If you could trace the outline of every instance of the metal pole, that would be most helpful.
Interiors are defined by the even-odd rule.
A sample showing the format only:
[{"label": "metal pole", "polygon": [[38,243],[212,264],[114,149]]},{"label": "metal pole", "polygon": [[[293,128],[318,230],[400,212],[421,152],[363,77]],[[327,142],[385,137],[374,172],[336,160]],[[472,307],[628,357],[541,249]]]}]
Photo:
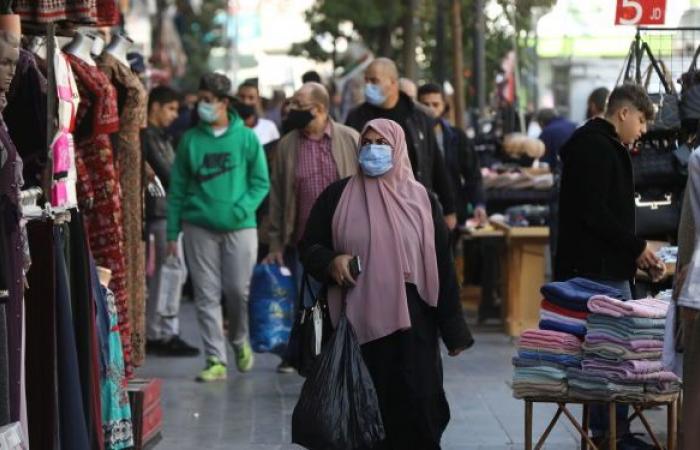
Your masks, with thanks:
[{"label": "metal pole", "polygon": [[462,129],[464,125],[464,113],[465,107],[463,71],[463,46],[462,37],[461,0],[452,0],[451,10],[452,18],[453,54],[454,101],[455,117],[455,126]]}]

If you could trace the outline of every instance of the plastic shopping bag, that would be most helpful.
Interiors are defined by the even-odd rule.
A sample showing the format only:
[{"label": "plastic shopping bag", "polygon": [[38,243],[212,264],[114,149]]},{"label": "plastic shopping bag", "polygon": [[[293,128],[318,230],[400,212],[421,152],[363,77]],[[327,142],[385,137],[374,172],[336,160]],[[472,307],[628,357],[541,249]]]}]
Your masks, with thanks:
[{"label": "plastic shopping bag", "polygon": [[179,302],[181,295],[182,288],[187,278],[187,270],[184,263],[178,258],[174,256],[169,256],[161,268],[158,288],[157,307],[158,314],[165,317],[173,317],[178,314]]},{"label": "plastic shopping bag", "polygon": [[251,283],[249,302],[249,318],[251,346],[255,352],[283,354],[286,348],[293,322],[293,315],[296,285],[289,269],[275,264],[260,264],[255,267]]},{"label": "plastic shopping bag", "polygon": [[385,438],[385,434],[375,387],[363,359],[355,333],[343,312],[335,332],[325,347],[312,372],[304,383],[299,400],[293,412],[292,423],[292,442],[310,449],[339,450],[350,450],[362,448],[372,448]]}]

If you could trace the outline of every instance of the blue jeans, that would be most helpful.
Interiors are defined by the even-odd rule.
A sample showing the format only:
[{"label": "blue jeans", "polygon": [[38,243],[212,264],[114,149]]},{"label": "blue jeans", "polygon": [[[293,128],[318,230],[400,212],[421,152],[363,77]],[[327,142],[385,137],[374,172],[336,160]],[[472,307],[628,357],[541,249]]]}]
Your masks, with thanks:
[{"label": "blue jeans", "polygon": [[[609,423],[610,417],[609,410],[607,405],[592,405],[590,408],[590,426],[591,432],[594,437],[602,436],[606,435],[609,430]],[[629,407],[625,404],[618,404],[616,407],[617,431],[617,436],[619,437],[629,432],[629,421],[628,423]],[[631,291],[630,282],[626,280],[621,281],[599,280],[591,280],[618,289],[622,291],[626,300],[630,300],[632,296]]]}]

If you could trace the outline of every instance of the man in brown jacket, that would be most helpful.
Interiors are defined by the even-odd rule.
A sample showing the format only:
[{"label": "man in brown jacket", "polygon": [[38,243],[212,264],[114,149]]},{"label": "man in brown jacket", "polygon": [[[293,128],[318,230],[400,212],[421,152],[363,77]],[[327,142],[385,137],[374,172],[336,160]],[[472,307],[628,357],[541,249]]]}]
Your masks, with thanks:
[{"label": "man in brown jacket", "polygon": [[[358,132],[351,128],[333,121],[329,116],[330,98],[324,86],[313,81],[303,85],[295,94],[291,102],[287,123],[292,130],[277,143],[275,163],[271,170],[271,185],[269,201],[269,234],[270,252],[263,262],[290,266],[299,285],[301,281],[302,270],[295,248],[302,236],[312,207],[318,196],[333,182],[355,174],[358,166],[357,159]],[[277,370],[283,373],[294,371],[283,362]]]}]

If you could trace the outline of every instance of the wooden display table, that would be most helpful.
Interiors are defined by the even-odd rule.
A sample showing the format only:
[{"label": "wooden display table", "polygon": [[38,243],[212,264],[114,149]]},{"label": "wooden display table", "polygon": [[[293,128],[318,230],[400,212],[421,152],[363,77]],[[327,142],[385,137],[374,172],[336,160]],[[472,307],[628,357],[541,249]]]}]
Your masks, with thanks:
[{"label": "wooden display table", "polygon": [[[655,446],[660,449],[676,450],[677,444],[678,402],[679,394],[675,394],[670,400],[660,402],[656,401],[644,402],[619,400],[606,402],[566,398],[556,399],[558,398],[533,397],[523,399],[525,403],[525,450],[541,449],[552,430],[563,414],[567,417],[581,437],[581,450],[598,450],[588,435],[590,418],[589,413],[590,406],[594,404],[607,404],[609,412],[609,450],[617,450],[617,430],[616,407],[619,403],[628,404],[632,407],[633,412],[629,419],[630,423],[637,418],[641,421],[645,429],[651,438]],[[534,447],[533,446],[533,403],[554,403],[558,405],[558,409]],[[666,447],[662,446],[644,414],[646,410],[659,406],[667,406],[667,438]],[[577,420],[566,406],[570,404],[581,404],[583,408],[581,423]]]},{"label": "wooden display table", "polygon": [[493,227],[505,233],[507,250],[504,265],[506,275],[505,310],[505,320],[506,332],[511,336],[518,336],[526,329],[538,327],[541,298],[540,288],[546,282],[545,277],[546,253],[549,242],[549,227],[511,227],[505,224],[497,222],[492,222]]}]

